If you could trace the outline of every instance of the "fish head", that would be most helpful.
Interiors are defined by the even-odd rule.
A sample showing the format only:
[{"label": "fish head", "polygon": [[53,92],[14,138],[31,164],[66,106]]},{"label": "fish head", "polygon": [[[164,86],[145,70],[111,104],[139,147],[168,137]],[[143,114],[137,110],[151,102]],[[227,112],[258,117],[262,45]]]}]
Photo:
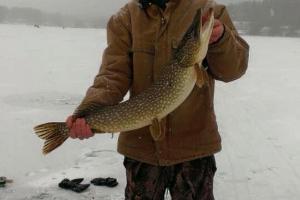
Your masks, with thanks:
[{"label": "fish head", "polygon": [[202,62],[206,56],[208,49],[209,42],[212,32],[214,24],[214,15],[213,8],[209,8],[207,12],[208,12],[208,20],[202,25],[202,11],[203,10],[199,9],[196,14],[191,25],[185,34],[178,48],[175,53],[175,58],[181,67],[191,67],[198,63]]}]

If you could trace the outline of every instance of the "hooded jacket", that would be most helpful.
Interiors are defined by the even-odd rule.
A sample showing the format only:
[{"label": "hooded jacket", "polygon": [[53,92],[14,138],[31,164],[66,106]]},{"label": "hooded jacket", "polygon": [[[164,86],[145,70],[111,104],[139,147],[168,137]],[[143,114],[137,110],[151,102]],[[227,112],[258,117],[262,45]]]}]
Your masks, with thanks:
[{"label": "hooded jacket", "polygon": [[[93,85],[89,88],[82,103],[96,103],[104,105],[113,105],[121,102],[129,90],[131,98],[140,93],[150,86],[157,78],[163,66],[167,64],[172,57],[172,52],[178,45],[189,27],[198,9],[203,8],[207,0],[169,0],[164,10],[153,4],[149,5],[146,9],[142,9],[138,0],[133,0],[120,9],[116,14],[111,17],[107,25],[107,47],[104,52],[100,70],[94,81]],[[216,43],[210,45],[206,59],[208,67],[206,73],[206,84],[201,88],[195,87],[187,99],[174,111],[167,116],[161,123],[165,130],[165,138],[160,141],[154,141],[147,127],[127,132],[120,133],[118,140],[118,152],[130,158],[154,165],[167,166],[214,154],[221,150],[221,138],[219,134],[213,105],[215,80],[229,82],[239,78],[246,72],[248,61],[249,46],[238,34],[230,18],[225,6],[216,4],[215,9],[215,18],[223,22],[225,29],[223,37]]]}]

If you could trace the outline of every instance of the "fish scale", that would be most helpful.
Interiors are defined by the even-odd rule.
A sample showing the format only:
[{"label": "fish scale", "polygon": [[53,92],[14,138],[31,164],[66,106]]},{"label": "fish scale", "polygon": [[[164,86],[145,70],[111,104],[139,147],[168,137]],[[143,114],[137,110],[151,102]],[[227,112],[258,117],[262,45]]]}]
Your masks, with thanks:
[{"label": "fish scale", "polygon": [[[151,124],[153,119],[156,118],[161,119],[166,116],[169,112],[177,107],[182,103],[182,99],[186,99],[195,85],[196,79],[194,75],[194,68],[191,67],[187,68],[182,68],[176,64],[169,66],[167,66],[158,81],[148,88],[146,92],[136,96],[127,101],[114,106],[108,106],[94,112],[92,115],[87,115],[85,118],[88,124],[96,124],[92,127],[98,132],[115,132],[126,131],[140,128]],[[163,74],[169,74],[166,76]],[[105,113],[111,113],[106,115]]]},{"label": "fish scale", "polygon": [[[201,10],[197,11],[191,26],[183,38],[178,48],[173,54],[173,58],[170,63],[163,68],[157,80],[148,88],[139,94],[127,100],[116,105],[108,106],[97,106],[90,104],[82,105],[74,114],[80,117],[84,117],[94,133],[111,133],[129,131],[147,126],[151,127],[150,131],[153,137],[153,132],[152,125],[153,121],[159,121],[176,109],[179,105],[183,103],[196,85],[201,87],[203,83],[203,74],[197,64],[201,64],[207,53],[210,36],[213,28],[213,11],[211,8],[209,20],[202,26],[201,17]],[[43,149],[43,153],[46,154],[60,146],[69,136],[69,130],[65,122],[52,122],[36,126],[34,129],[37,135],[42,139],[46,140]]]}]

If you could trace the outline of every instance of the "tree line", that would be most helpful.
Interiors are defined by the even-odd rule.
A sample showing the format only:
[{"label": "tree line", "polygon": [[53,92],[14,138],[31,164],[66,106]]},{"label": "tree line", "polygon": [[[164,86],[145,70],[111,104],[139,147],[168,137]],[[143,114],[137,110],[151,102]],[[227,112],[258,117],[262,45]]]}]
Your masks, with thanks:
[{"label": "tree line", "polygon": [[39,9],[22,7],[15,7],[9,8],[5,6],[0,6],[0,23],[16,23],[32,25],[41,26],[39,25],[52,26],[66,27],[83,28],[102,28],[106,26],[107,19],[104,17],[98,16],[100,17],[80,17],[67,15],[63,15],[59,13],[47,13],[40,10]]},{"label": "tree line", "polygon": [[228,8],[230,11],[231,16],[235,22],[237,26],[243,33],[253,35],[260,35],[283,36],[300,36],[300,0],[263,0],[261,1],[247,1],[234,4],[229,4]]},{"label": "tree line", "polygon": [[[237,28],[238,28],[241,33],[252,35],[290,36],[300,36],[300,0],[265,0],[257,1],[249,0],[244,2],[228,4],[228,8]],[[101,16],[95,17],[83,17],[63,15],[59,13],[47,13],[35,8],[14,7],[10,8],[4,6],[0,6],[0,23],[18,23],[41,26],[39,25],[67,27],[84,28],[105,28],[108,17]]]}]

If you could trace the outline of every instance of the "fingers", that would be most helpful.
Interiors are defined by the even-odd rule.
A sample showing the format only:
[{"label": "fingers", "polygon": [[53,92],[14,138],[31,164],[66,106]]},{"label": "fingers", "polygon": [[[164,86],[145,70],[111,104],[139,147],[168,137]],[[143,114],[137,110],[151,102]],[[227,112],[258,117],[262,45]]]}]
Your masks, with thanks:
[{"label": "fingers", "polygon": [[91,130],[89,125],[86,122],[84,118],[79,118],[72,122],[68,117],[67,121],[68,127],[71,127],[70,130],[69,134],[71,138],[75,139],[77,138],[81,140],[90,138],[90,137],[94,136],[94,134]]},{"label": "fingers", "polygon": [[77,133],[78,132],[77,129],[77,122],[76,124],[77,120],[77,118],[73,123],[70,130],[69,134],[72,139],[74,139],[78,138]]},{"label": "fingers", "polygon": [[76,119],[74,119],[72,115],[68,117],[66,121],[67,127],[68,127],[70,131],[69,132],[69,136],[73,139],[77,138],[76,132],[75,131],[75,127],[74,125],[76,121]]},{"label": "fingers", "polygon": [[210,44],[215,42],[219,40],[223,34],[224,32],[224,27],[222,23],[223,22],[218,21],[220,20],[215,20],[215,22],[212,34],[210,40]]},{"label": "fingers", "polygon": [[86,129],[87,137],[90,138],[88,137],[93,137],[94,135],[94,134],[91,129],[89,125],[87,123],[86,125]]},{"label": "fingers", "polygon": [[67,126],[70,130],[74,121],[74,119],[72,115],[68,117],[66,121]]},{"label": "fingers", "polygon": [[75,124],[76,128],[75,130],[77,137],[81,140],[83,140],[85,137],[85,129],[84,131],[85,125],[85,120],[81,118],[78,118],[76,121],[76,126]]}]

